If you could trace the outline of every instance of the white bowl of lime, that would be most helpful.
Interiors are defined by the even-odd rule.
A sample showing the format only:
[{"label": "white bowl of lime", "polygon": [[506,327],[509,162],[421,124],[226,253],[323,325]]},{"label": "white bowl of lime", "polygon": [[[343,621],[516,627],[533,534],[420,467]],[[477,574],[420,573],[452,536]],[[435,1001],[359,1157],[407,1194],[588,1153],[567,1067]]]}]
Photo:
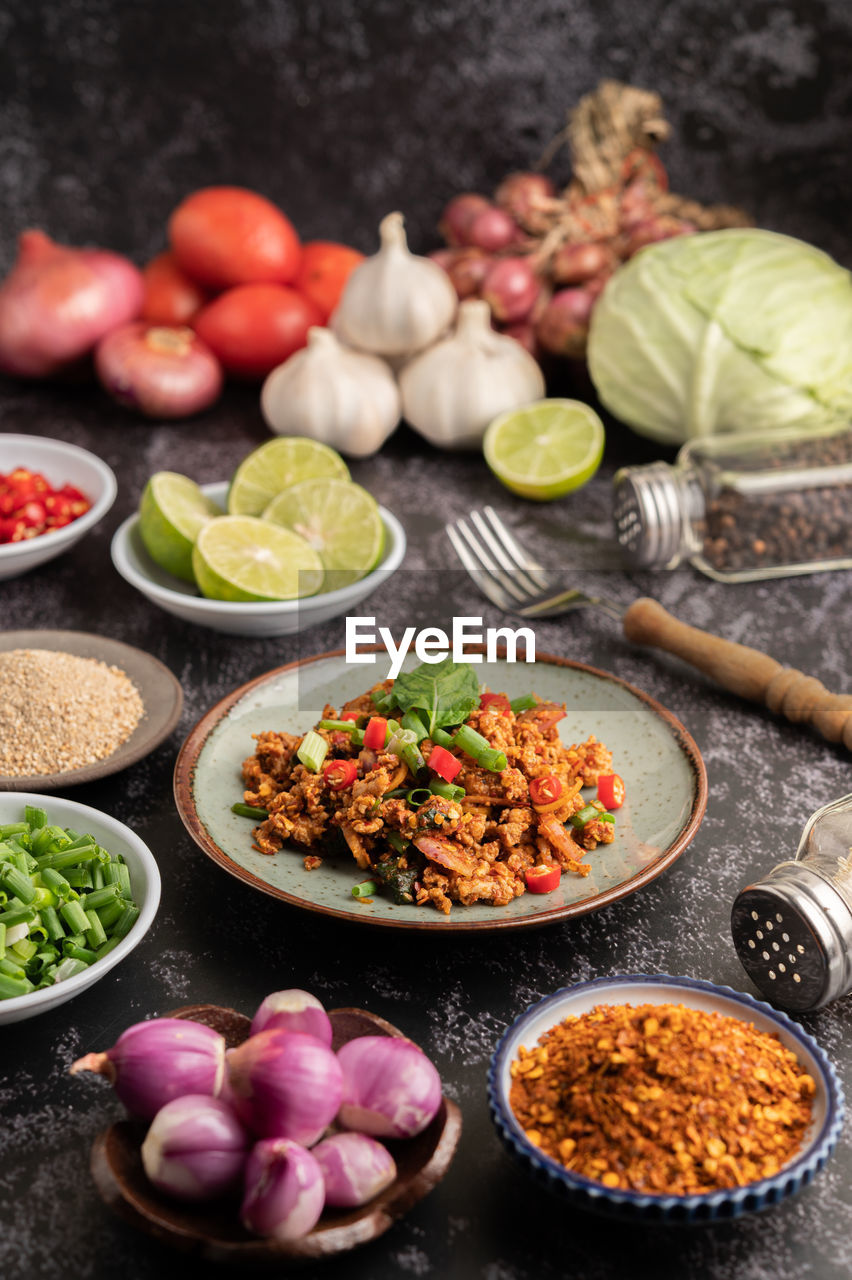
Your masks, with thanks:
[{"label": "white bowl of lime", "polygon": [[[113,536],[112,561],[121,576],[154,603],[180,619],[224,633],[260,637],[295,633],[349,611],[388,579],[402,562],[406,548],[405,530],[389,510],[374,503],[359,486],[350,483],[343,460],[339,473],[305,478],[279,491],[271,463],[285,442],[279,438],[251,454],[232,480],[200,487],[208,505],[203,508],[197,487],[184,477],[162,472],[151,479],[139,513],[125,520]],[[244,481],[245,501],[234,502],[234,486]],[[288,598],[258,598],[277,594]]]}]

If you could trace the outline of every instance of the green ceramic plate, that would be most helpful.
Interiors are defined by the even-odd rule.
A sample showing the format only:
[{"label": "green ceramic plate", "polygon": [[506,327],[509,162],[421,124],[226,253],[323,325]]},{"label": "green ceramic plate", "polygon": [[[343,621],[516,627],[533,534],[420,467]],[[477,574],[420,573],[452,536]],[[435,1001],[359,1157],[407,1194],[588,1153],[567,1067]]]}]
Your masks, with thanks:
[{"label": "green ceramic plate", "polygon": [[592,870],[587,878],[564,874],[559,889],[548,895],[525,894],[505,907],[455,905],[448,917],[431,907],[397,905],[379,896],[365,903],[351,897],[352,886],[365,878],[352,861],[325,859],[321,867],[309,872],[303,866],[305,849],[286,849],[271,858],[252,849],[251,821],[234,815],[229,806],[243,797],[240,763],[254,752],[253,735],[268,729],[302,734],[320,718],[326,701],[337,707],[380,680],[384,667],[347,664],[341,652],[324,654],[274,670],[235,690],[205,715],[186,738],[175,767],[175,796],[181,818],[198,846],[228,872],[265,893],[302,908],[373,925],[446,931],[529,927],[584,914],[631,893],[661,874],[688,846],[703,818],[707,797],[706,772],[697,746],[678,720],[647,695],[612,675],[558,658],[540,654],[534,665],[484,662],[477,669],[482,682],[513,697],[532,691],[544,699],[566,703],[568,716],[558,726],[566,744],[586,739],[592,732],[613,751],[615,769],[625,780],[628,798],[617,816],[616,841],[585,856]]}]

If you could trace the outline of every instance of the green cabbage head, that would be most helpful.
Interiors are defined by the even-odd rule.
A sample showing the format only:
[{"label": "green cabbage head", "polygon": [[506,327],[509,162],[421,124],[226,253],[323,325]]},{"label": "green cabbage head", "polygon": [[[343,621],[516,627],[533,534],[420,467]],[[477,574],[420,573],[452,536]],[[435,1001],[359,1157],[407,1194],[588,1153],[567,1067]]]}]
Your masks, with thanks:
[{"label": "green cabbage head", "polygon": [[697,435],[792,428],[807,432],[852,418],[852,276],[827,254],[801,241],[761,229],[736,229],[678,237],[645,248],[611,278],[594,309],[588,344],[589,370],[602,404],[619,419],[654,440],[675,444]]}]

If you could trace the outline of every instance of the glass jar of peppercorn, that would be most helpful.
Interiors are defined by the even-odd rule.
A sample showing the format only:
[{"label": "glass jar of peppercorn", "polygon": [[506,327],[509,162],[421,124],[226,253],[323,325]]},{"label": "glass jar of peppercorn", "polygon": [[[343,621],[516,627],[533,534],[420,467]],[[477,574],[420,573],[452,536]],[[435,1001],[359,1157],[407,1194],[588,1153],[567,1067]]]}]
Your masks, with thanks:
[{"label": "glass jar of peppercorn", "polygon": [[661,462],[621,469],[614,478],[614,516],[618,541],[629,564],[636,568],[673,568],[685,560],[719,582],[741,582],[852,566],[852,427],[845,425],[806,436],[785,431],[755,435],[697,437],[683,446],[673,464]]}]

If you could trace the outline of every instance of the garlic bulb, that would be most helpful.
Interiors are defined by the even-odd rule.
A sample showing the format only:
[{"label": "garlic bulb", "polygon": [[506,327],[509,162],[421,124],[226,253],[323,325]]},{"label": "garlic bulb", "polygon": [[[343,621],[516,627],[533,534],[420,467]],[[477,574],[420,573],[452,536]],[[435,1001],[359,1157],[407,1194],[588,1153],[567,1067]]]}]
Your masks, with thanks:
[{"label": "garlic bulb", "polygon": [[443,269],[430,259],[413,254],[408,250],[402,214],[395,212],[386,216],[380,225],[381,246],[379,252],[358,266],[349,277],[334,317],[334,328],[343,341],[356,348],[383,356],[405,356],[422,350],[437,340],[453,322],[457,307],[456,291]]},{"label": "garlic bulb", "polygon": [[490,327],[490,310],[486,301],[468,300],[461,304],[456,332],[407,364],[400,376],[403,417],[432,444],[449,449],[471,448],[479,444],[489,423],[499,414],[542,398],[545,392],[544,378],[536,360],[514,339],[497,333]]},{"label": "garlic bulb", "polygon": [[294,354],[269,374],[262,388],[261,407],[264,418],[273,432],[280,435],[302,435],[323,442],[351,457],[365,457],[375,453],[395,429],[400,419],[400,399],[396,381],[386,364],[374,356],[347,350],[327,328],[314,327],[309,330],[307,346]]}]

